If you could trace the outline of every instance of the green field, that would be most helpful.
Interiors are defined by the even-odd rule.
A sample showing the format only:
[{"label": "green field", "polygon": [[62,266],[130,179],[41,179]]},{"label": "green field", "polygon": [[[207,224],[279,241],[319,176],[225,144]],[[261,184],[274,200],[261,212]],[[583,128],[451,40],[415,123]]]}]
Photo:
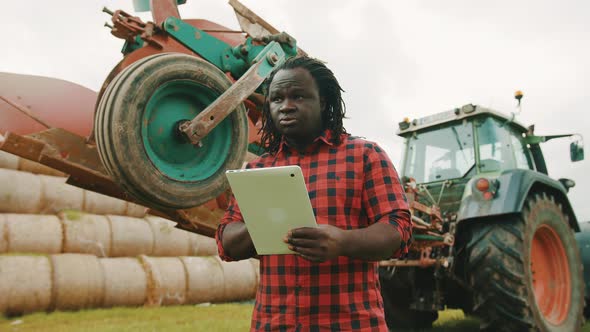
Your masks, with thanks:
[{"label": "green field", "polygon": [[[156,308],[126,308],[100,309],[70,312],[37,313],[18,317],[0,318],[0,331],[19,331],[28,332],[39,331],[62,332],[125,331],[164,331],[168,332],[187,331],[245,331],[249,329],[252,307],[251,303],[234,303],[206,306],[180,306]],[[461,310],[448,310],[441,313],[433,328],[425,331],[440,332],[462,332],[478,330],[478,320],[471,318],[465,318]],[[583,332],[590,332],[590,323],[584,327]]]}]

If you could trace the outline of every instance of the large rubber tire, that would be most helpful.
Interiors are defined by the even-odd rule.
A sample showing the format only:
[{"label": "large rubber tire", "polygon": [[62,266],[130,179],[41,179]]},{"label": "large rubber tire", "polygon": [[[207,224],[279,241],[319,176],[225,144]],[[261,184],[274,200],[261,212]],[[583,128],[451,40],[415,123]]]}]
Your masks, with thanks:
[{"label": "large rubber tire", "polygon": [[119,73],[108,86],[99,102],[94,127],[99,154],[106,170],[125,191],[146,206],[164,209],[182,209],[200,205],[216,197],[228,188],[224,170],[240,168],[247,150],[248,126],[245,108],[242,104],[202,140],[203,147],[195,147],[178,136],[176,130],[178,120],[192,119],[231,86],[231,81],[216,67],[196,57],[174,53],[163,53],[140,59]]},{"label": "large rubber tire", "polygon": [[471,237],[467,245],[468,261],[466,268],[472,287],[475,291],[474,313],[481,318],[481,329],[487,331],[536,331],[567,332],[580,331],[583,323],[584,293],[584,285],[580,258],[573,232],[568,223],[568,218],[553,198],[543,194],[538,194],[528,198],[522,215],[492,222],[483,221],[477,224],[471,225]]},{"label": "large rubber tire", "polygon": [[438,311],[425,311],[410,309],[411,293],[412,282],[403,277],[401,271],[397,271],[391,275],[391,272],[384,268],[380,268],[380,275],[381,293],[383,300],[385,317],[388,328],[392,331],[396,331],[401,328],[414,330],[417,329],[427,329],[432,327],[433,322],[438,319]]}]

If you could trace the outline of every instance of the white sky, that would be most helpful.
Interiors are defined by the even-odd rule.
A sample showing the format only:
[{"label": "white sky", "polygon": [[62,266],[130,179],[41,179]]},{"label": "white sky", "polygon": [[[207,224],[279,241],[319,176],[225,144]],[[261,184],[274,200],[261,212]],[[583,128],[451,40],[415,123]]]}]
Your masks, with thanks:
[{"label": "white sky", "polygon": [[[509,113],[515,110],[514,90],[524,91],[523,111],[517,119],[526,125],[536,124],[536,134],[580,133],[590,141],[590,121],[587,115],[590,90],[590,1],[572,1],[480,1],[458,0],[437,1],[341,0],[243,0],[244,4],[277,28],[290,33],[309,54],[328,62],[344,87],[349,119],[344,123],[349,132],[376,141],[384,147],[400,170],[402,140],[395,135],[397,123],[405,117],[415,118],[473,103]],[[39,0],[35,1],[4,1],[0,13],[3,46],[0,52],[0,71],[62,78],[98,90],[109,71],[120,60],[122,41],[113,37],[102,24],[110,18],[100,10],[104,7],[132,12],[132,0]],[[577,185],[569,194],[580,221],[590,221],[589,187],[588,160],[572,164],[569,160],[569,138],[548,142],[543,146],[550,173],[554,178],[567,177],[575,180]],[[235,29],[239,28],[232,9],[225,0],[189,0],[180,9],[182,18],[204,18]],[[149,13],[140,13],[143,20],[151,20]]]}]

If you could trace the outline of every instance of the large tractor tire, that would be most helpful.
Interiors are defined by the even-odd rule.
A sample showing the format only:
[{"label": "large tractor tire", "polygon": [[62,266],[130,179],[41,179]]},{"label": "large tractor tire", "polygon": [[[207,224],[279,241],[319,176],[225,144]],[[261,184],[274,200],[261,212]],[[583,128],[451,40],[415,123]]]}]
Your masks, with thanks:
[{"label": "large tractor tire", "polygon": [[524,331],[565,332],[580,331],[583,323],[584,287],[580,257],[573,232],[568,223],[568,218],[554,198],[542,193],[528,198],[522,215],[492,222],[485,221],[472,225],[470,239],[467,245],[468,262],[466,268],[470,281],[475,293],[474,306],[474,313],[481,318],[481,329],[487,331]]},{"label": "large tractor tire", "polygon": [[429,311],[415,310],[410,308],[410,303],[412,299],[412,284],[400,270],[393,273],[386,268],[380,268],[380,273],[381,293],[383,300],[386,322],[389,329],[395,331],[400,328],[413,330],[431,328],[434,321],[438,319],[438,311]]},{"label": "large tractor tire", "polygon": [[240,168],[246,154],[248,133],[247,116],[243,105],[239,106],[201,141],[201,146],[192,145],[180,136],[177,130],[179,121],[191,120],[231,86],[231,82],[224,73],[212,65],[198,58],[184,54],[164,53],[140,59],[119,73],[104,92],[98,106],[94,127],[99,154],[107,171],[122,188],[140,202],[150,207],[165,209],[176,209],[193,207],[211,200],[228,188],[224,170]]}]

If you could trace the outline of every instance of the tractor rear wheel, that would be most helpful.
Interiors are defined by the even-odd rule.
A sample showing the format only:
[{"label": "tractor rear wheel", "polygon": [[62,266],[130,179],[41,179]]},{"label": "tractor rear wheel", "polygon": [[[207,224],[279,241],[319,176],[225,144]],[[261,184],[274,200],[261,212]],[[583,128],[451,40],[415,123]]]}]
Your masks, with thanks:
[{"label": "tractor rear wheel", "polygon": [[197,148],[179,135],[177,128],[180,121],[191,120],[202,111],[232,85],[224,73],[212,65],[196,57],[183,54],[163,53],[140,59],[119,73],[107,87],[98,105],[94,129],[99,154],[106,170],[123,189],[140,202],[148,206],[163,209],[176,209],[193,207],[215,198],[228,188],[224,170],[239,168],[243,162],[247,148],[248,128],[246,110],[242,104],[208,134]]},{"label": "tractor rear wheel", "polygon": [[568,218],[553,198],[543,194],[538,194],[528,198],[522,216],[509,217],[505,220],[481,223],[472,225],[470,238],[466,248],[468,255],[467,271],[475,293],[474,313],[482,319],[482,330],[491,331],[542,331],[561,332],[580,331],[583,321],[583,301],[584,287],[580,257],[574,236],[568,222]]}]

